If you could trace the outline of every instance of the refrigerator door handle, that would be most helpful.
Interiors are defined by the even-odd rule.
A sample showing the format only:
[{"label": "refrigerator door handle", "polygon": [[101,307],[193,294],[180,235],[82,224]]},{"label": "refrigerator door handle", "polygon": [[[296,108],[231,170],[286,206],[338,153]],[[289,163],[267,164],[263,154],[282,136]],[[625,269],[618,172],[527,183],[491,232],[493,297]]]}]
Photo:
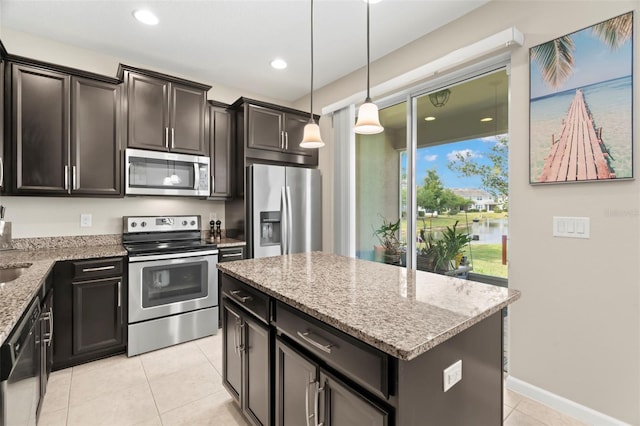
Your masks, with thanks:
[{"label": "refrigerator door handle", "polygon": [[288,220],[287,216],[288,212],[287,204],[287,200],[285,187],[281,187],[281,208],[280,206],[281,213],[281,254],[287,254],[288,230]]},{"label": "refrigerator door handle", "polygon": [[287,208],[287,254],[291,254],[292,241],[293,237],[293,232],[291,232],[293,228],[292,217],[291,194],[289,185],[286,188],[286,196],[287,200],[286,204]]}]

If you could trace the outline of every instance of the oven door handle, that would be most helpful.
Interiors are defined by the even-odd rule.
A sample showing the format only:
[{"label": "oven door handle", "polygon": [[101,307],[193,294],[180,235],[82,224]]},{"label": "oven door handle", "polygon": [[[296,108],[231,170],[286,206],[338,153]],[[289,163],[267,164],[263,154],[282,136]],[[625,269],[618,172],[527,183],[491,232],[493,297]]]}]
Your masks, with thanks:
[{"label": "oven door handle", "polygon": [[139,256],[129,257],[129,262],[139,262],[159,260],[167,260],[183,258],[197,257],[201,257],[211,255],[217,255],[219,251],[217,250],[196,251],[179,253],[171,253],[154,255],[144,256]]}]

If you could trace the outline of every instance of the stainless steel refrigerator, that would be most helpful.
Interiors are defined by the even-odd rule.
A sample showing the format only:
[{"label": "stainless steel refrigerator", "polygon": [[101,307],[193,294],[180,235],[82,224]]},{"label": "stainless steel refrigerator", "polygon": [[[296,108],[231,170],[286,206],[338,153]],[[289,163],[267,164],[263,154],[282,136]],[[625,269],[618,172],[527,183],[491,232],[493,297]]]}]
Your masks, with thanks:
[{"label": "stainless steel refrigerator", "polygon": [[255,258],[322,250],[322,244],[322,186],[320,170],[315,169],[255,164],[248,167],[247,186],[247,243],[248,255]]}]

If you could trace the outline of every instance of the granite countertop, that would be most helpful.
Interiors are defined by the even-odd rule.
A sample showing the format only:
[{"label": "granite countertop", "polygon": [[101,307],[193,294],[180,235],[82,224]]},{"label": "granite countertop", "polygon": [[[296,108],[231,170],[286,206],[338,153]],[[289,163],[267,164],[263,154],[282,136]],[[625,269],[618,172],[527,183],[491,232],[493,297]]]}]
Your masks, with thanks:
[{"label": "granite countertop", "polygon": [[46,249],[12,250],[0,252],[0,268],[6,268],[30,265],[17,280],[0,284],[0,344],[2,344],[37,292],[46,277],[57,261],[118,256],[124,256],[128,255],[121,244]]},{"label": "granite countertop", "polygon": [[[93,235],[89,236],[57,237],[29,238],[14,240],[14,246],[17,250],[0,251],[0,268],[19,267],[25,265],[30,265],[18,279],[0,285],[0,344],[2,344],[28,306],[46,277],[57,261],[98,258],[126,256],[127,252],[122,245],[119,235]],[[221,248],[228,247],[245,246],[245,241],[229,238],[224,238],[215,245]]]},{"label": "granite countertop", "polygon": [[220,270],[366,343],[402,360],[410,360],[416,357],[502,309],[520,297],[520,291],[430,273],[319,252],[315,252],[221,263],[217,265]]}]

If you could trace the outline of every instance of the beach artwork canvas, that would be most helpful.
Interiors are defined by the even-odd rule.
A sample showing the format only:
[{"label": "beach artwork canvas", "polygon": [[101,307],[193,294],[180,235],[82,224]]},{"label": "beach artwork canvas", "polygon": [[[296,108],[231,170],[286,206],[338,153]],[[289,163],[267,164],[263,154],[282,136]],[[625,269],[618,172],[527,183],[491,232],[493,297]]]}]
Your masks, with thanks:
[{"label": "beach artwork canvas", "polygon": [[612,180],[633,178],[632,132],[633,114],[632,110],[633,40],[633,13],[631,12],[530,48],[530,183],[549,183]]}]

